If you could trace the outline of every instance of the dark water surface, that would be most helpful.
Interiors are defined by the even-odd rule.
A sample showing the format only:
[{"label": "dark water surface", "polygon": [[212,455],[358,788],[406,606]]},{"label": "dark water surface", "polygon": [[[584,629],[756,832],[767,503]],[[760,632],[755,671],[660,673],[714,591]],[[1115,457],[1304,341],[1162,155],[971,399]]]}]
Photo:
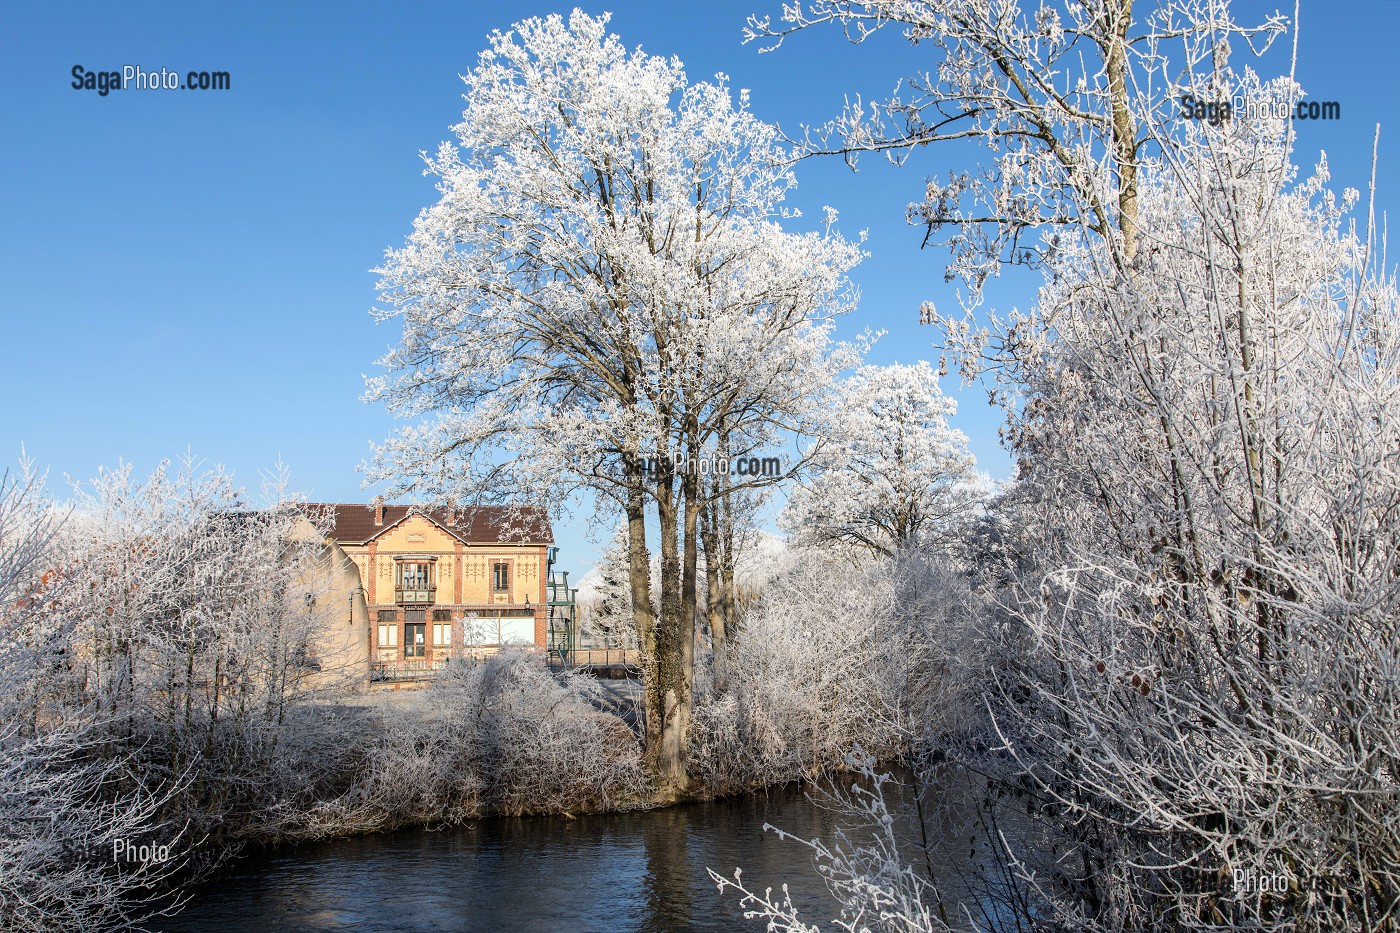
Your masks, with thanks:
[{"label": "dark water surface", "polygon": [[790,786],[751,796],[650,811],[569,818],[494,818],[447,830],[410,830],[260,851],[237,863],[194,892],[192,901],[179,916],[150,925],[163,933],[367,931],[696,931],[764,930],[763,921],[744,919],[733,890],[719,895],[705,868],[730,876],[737,865],[751,891],[787,883],[807,922],[825,922],[836,912],[804,846],[762,831],[766,821],[804,838],[821,836],[829,841],[839,818],[808,799],[801,786]]}]

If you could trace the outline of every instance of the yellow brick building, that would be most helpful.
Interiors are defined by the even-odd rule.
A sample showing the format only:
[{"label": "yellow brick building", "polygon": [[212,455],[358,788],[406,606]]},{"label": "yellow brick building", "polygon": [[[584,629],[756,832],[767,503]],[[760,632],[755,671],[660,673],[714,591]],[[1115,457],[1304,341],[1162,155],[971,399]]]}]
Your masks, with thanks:
[{"label": "yellow brick building", "polygon": [[350,620],[367,638],[371,682],[396,682],[429,676],[451,659],[491,651],[503,644],[520,643],[545,651],[549,639],[546,585],[553,534],[545,511],[530,507],[425,507],[379,504],[310,504],[309,513],[327,523],[332,547],[341,550],[359,578],[352,590]]}]

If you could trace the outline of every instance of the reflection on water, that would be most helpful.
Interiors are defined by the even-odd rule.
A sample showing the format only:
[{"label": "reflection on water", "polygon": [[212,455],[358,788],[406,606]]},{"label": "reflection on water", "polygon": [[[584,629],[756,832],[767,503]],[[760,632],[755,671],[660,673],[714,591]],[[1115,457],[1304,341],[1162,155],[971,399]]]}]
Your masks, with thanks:
[{"label": "reflection on water", "polygon": [[762,930],[761,921],[744,921],[732,891],[720,896],[705,870],[711,866],[724,875],[741,866],[750,890],[788,883],[794,900],[810,921],[826,920],[835,912],[804,847],[761,830],[766,821],[805,838],[830,835],[839,819],[808,800],[800,787],[789,787],[747,797],[644,812],[565,818],[499,818],[447,830],[414,830],[267,850],[244,859],[199,890],[181,916],[151,925],[164,933],[360,931],[605,931]]}]

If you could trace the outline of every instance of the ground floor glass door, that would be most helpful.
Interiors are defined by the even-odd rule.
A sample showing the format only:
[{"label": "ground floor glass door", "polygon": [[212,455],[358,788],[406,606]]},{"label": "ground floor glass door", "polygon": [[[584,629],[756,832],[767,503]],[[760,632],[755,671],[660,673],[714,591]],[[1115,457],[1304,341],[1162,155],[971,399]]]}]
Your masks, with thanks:
[{"label": "ground floor glass door", "polygon": [[425,631],[426,627],[424,623],[409,623],[405,625],[404,658],[420,658],[425,657],[426,647]]}]

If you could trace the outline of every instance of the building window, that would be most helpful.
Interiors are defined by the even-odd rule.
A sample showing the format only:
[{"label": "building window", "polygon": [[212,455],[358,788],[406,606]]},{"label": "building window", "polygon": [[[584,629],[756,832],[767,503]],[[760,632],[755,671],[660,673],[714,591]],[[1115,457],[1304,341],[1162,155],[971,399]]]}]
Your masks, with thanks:
[{"label": "building window", "polygon": [[433,643],[434,647],[449,647],[451,643],[452,624],[433,623]]},{"label": "building window", "polygon": [[433,609],[433,620],[436,622],[451,622],[452,618],[451,609]]},{"label": "building window", "polygon": [[510,586],[509,575],[510,567],[508,563],[503,562],[493,563],[492,577],[493,581],[493,589],[497,592],[503,592],[509,590]]},{"label": "building window", "polygon": [[378,634],[377,643],[379,647],[393,647],[398,645],[398,614],[396,610],[386,610],[380,609],[377,614],[378,622]]},{"label": "building window", "polygon": [[434,603],[436,594],[436,575],[432,561],[417,560],[395,561],[395,601],[401,604],[420,605]]},{"label": "building window", "polygon": [[407,590],[423,590],[429,588],[430,564],[425,562],[398,562],[396,565],[397,573],[396,587]]}]

